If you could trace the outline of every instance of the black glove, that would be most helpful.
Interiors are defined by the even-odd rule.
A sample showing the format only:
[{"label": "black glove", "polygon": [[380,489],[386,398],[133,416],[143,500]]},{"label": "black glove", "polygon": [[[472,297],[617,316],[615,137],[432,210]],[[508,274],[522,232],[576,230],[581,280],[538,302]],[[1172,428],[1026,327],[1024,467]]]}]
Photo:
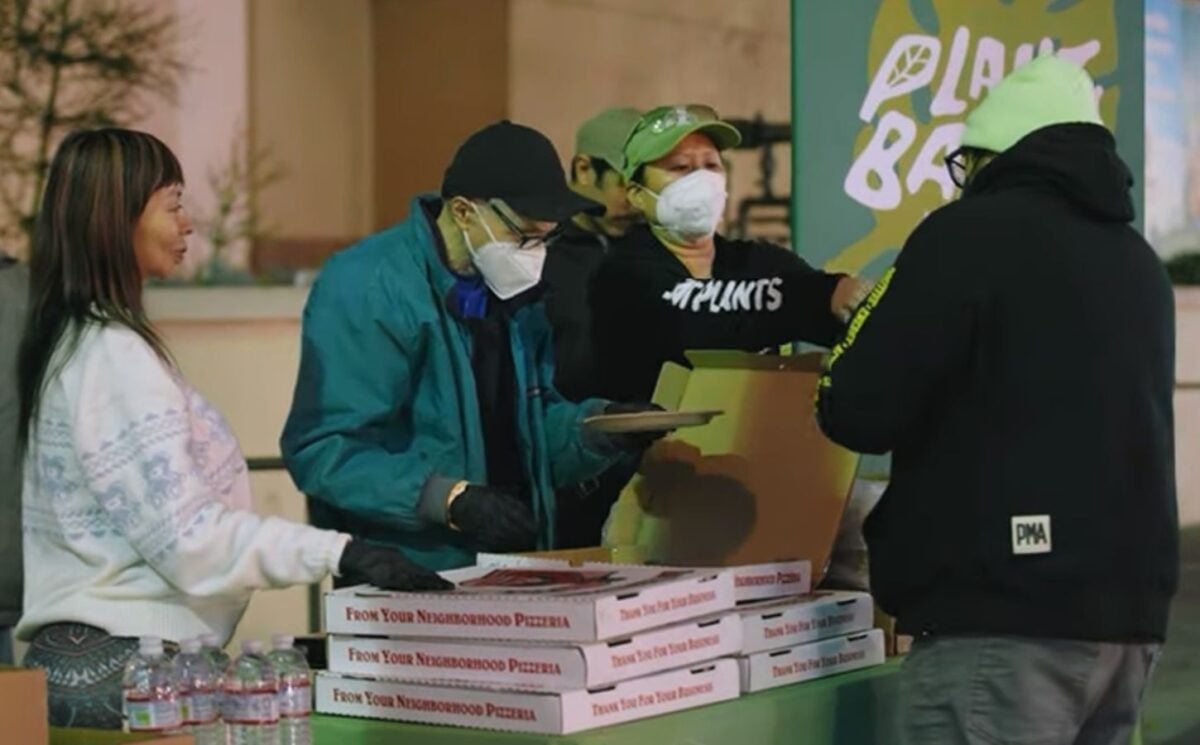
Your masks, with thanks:
[{"label": "black glove", "polygon": [[367,583],[382,589],[404,591],[453,589],[454,585],[431,571],[413,562],[397,549],[354,538],[347,543],[339,563],[338,574],[354,582]]},{"label": "black glove", "polygon": [[[668,434],[669,430],[621,433],[611,433],[607,435],[611,445],[617,449],[632,453],[639,453],[646,449],[656,441]],[[604,415],[623,414],[631,414],[649,412],[661,412],[666,410],[662,407],[653,403],[632,403],[610,402],[603,411]]]},{"label": "black glove", "polygon": [[510,552],[531,550],[536,547],[537,525],[529,507],[517,498],[504,491],[483,485],[469,485],[450,505],[449,520],[452,525],[471,538],[482,551]]}]

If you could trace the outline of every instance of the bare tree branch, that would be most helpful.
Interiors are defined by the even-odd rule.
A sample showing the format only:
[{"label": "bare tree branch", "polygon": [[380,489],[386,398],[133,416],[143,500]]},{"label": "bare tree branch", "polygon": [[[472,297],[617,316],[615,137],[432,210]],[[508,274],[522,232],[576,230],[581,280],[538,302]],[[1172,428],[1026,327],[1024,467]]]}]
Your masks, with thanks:
[{"label": "bare tree branch", "polygon": [[53,148],[66,132],[81,127],[129,124],[144,116],[147,98],[174,101],[187,66],[177,51],[178,20],[170,5],[122,0],[0,0],[0,164],[3,168],[3,185],[0,189],[0,239],[27,241]]}]

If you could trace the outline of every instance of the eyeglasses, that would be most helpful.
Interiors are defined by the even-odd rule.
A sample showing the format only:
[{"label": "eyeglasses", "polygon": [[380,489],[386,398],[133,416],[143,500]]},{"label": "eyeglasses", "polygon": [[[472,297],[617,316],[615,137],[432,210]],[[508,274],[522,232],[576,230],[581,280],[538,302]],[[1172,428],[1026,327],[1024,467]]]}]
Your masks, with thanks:
[{"label": "eyeglasses", "polygon": [[944,162],[949,174],[951,180],[960,190],[965,189],[969,175],[970,161],[967,147],[960,147],[946,156],[945,155]]},{"label": "eyeglasses", "polygon": [[665,106],[653,109],[642,116],[631,133],[630,137],[639,132],[648,130],[656,135],[677,127],[698,123],[706,123],[720,120],[715,109],[706,105],[698,104]]},{"label": "eyeglasses", "polygon": [[562,233],[561,225],[557,225],[547,233],[543,234],[526,233],[516,223],[517,217],[505,215],[509,208],[504,203],[497,200],[489,200],[488,205],[510,232],[517,238],[519,250],[526,250],[541,245],[548,247],[560,237]]}]

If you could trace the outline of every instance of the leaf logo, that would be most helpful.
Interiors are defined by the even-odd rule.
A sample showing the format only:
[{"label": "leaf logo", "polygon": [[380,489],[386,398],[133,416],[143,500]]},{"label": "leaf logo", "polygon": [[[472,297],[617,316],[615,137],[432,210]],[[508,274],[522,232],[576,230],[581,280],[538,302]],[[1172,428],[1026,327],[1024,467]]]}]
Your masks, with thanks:
[{"label": "leaf logo", "polygon": [[887,71],[885,75],[877,75],[875,81],[864,100],[858,116],[864,122],[871,122],[878,108],[884,101],[902,96],[929,84],[933,79],[936,64],[942,46],[939,40],[930,36],[910,34],[896,40],[879,69]]},{"label": "leaf logo", "polygon": [[[861,127],[853,142],[851,158],[841,179],[845,196],[871,211],[875,224],[861,238],[836,252],[824,265],[828,270],[855,273],[872,268],[880,272],[921,219],[957,194],[942,159],[959,145],[965,113],[1013,68],[1041,53],[1053,52],[1086,66],[1094,77],[1102,79],[1117,69],[1116,0],[1064,4],[1047,0],[926,0],[922,3],[880,0],[870,35],[865,91],[857,112]],[[1118,85],[1097,90],[1105,122],[1115,125]]]}]

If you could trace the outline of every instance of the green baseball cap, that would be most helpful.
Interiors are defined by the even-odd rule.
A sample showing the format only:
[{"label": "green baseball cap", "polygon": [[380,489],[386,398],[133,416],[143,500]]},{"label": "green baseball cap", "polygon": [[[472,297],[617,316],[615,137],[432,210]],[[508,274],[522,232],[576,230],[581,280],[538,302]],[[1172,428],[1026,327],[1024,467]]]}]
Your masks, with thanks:
[{"label": "green baseball cap", "polygon": [[607,108],[584,122],[577,130],[575,142],[575,154],[600,158],[621,173],[624,160],[624,145],[634,127],[641,117],[641,111],[632,107],[619,106]]},{"label": "green baseball cap", "polygon": [[629,180],[641,165],[657,160],[671,152],[683,138],[697,131],[710,137],[718,150],[722,151],[738,145],[741,141],[741,135],[735,127],[721,120],[715,110],[708,106],[696,104],[657,107],[643,114],[637,123],[625,144],[623,176]]},{"label": "green baseball cap", "polygon": [[1032,132],[1054,124],[1085,123],[1103,125],[1099,112],[1093,80],[1082,66],[1061,57],[1049,54],[1035,58],[1015,69],[987,93],[982,102],[966,117],[961,146],[979,148],[999,153],[1005,151]]}]

